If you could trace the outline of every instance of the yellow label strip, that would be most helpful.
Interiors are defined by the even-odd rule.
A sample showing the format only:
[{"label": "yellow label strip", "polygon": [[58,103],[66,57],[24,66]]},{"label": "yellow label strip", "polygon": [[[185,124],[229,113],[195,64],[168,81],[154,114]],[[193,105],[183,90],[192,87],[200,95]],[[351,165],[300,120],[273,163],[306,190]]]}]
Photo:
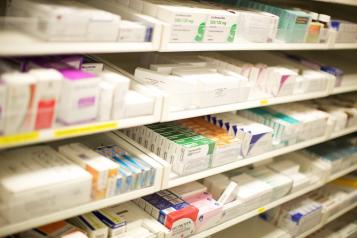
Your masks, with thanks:
[{"label": "yellow label strip", "polygon": [[76,136],[93,133],[111,130],[119,128],[118,127],[118,122],[106,122],[104,123],[99,123],[92,125],[82,126],[55,130],[54,133],[54,137],[57,138],[67,137]]},{"label": "yellow label strip", "polygon": [[268,105],[269,103],[269,101],[265,99],[266,100],[260,100],[260,105]]},{"label": "yellow label strip", "polygon": [[18,134],[5,136],[1,136],[0,139],[0,146],[7,146],[25,143],[29,142],[33,142],[39,139],[40,137],[40,136],[39,132],[35,131],[33,132],[29,132]]},{"label": "yellow label strip", "polygon": [[263,207],[261,207],[257,209],[258,213],[260,214],[265,212],[267,210]]}]

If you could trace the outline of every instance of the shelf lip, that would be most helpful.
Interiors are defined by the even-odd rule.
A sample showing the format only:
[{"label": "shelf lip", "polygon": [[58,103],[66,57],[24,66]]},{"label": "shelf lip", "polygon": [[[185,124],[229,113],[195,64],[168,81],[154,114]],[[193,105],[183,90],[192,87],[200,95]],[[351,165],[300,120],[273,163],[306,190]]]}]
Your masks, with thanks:
[{"label": "shelf lip", "polygon": [[[77,137],[115,130],[144,125],[153,123],[177,120],[223,112],[273,105],[325,97],[329,95],[325,90],[320,92],[316,92],[305,94],[264,99],[259,100],[255,100],[226,105],[175,112],[168,113],[168,117],[162,117],[162,109],[160,104],[159,112],[154,112],[154,114],[116,120],[101,122],[95,122],[61,127],[16,134],[12,135],[0,136],[0,150],[39,143]],[[77,132],[67,133],[67,136],[56,136],[56,133],[63,130],[72,130],[70,129],[77,130]],[[348,91],[357,90],[357,84],[354,88]],[[344,93],[342,92],[336,92],[334,94]]]},{"label": "shelf lip", "polygon": [[11,135],[4,136],[0,136],[0,150],[38,143],[65,139],[88,135],[120,129],[153,123],[158,121],[155,115],[145,115],[147,116],[142,116],[117,120],[108,121],[104,122],[95,122],[62,127],[22,133]]},{"label": "shelf lip", "polygon": [[[324,50],[334,48],[327,44],[317,43],[261,43],[241,42],[236,43],[229,43],[231,44],[223,43],[167,43],[159,48],[159,52],[166,52],[189,51],[226,51],[231,50],[229,51],[250,50]],[[355,47],[353,43],[346,45],[341,46],[343,47]]]},{"label": "shelf lip", "polygon": [[114,53],[137,52],[145,52],[156,51],[157,49],[152,42],[139,42],[135,43],[129,42],[60,42],[24,42],[22,45],[21,42],[15,43],[15,42],[10,44],[0,41],[0,56],[4,57],[15,56],[36,56],[41,55],[64,54],[73,54],[106,53]]},{"label": "shelf lip", "polygon": [[323,50],[346,49],[357,49],[357,43],[336,43],[332,45],[317,43],[235,43],[230,44],[224,43],[166,43],[165,46],[162,42],[156,43],[158,42],[58,42],[42,41],[24,33],[14,31],[4,30],[0,32],[0,39],[3,38],[0,42],[0,56],[4,57],[17,56],[33,56],[40,55],[63,54],[78,54],[101,53],[117,53],[140,52],[150,52],[152,51],[167,52],[200,51],[225,51],[266,50]]},{"label": "shelf lip", "polygon": [[154,186],[146,188],[137,190],[104,199],[99,200],[90,202],[82,205],[71,208],[66,209],[46,215],[34,218],[20,222],[0,227],[0,237],[5,236],[11,234],[17,233],[22,231],[36,227],[43,224],[49,224],[49,223],[65,219],[82,214],[95,210],[121,203],[146,195],[151,194],[160,190],[161,189]]},{"label": "shelf lip", "polygon": [[314,1],[329,3],[344,5],[355,6],[357,6],[357,1],[353,0],[316,0]]},{"label": "shelf lip", "polygon": [[320,50],[325,50],[348,49],[357,49],[357,43],[336,43],[331,45],[320,43],[257,43],[243,42],[241,43],[233,43],[229,44],[225,43],[170,43],[162,44],[158,51],[161,52],[171,52],[194,51],[229,51],[264,50]]},{"label": "shelf lip", "polygon": [[330,94],[330,95],[334,95],[339,94],[350,92],[357,91],[357,82],[356,84],[348,85],[337,87],[334,88]]},{"label": "shelf lip", "polygon": [[[325,136],[318,137],[311,140],[300,142],[296,144],[278,149],[259,155],[253,157],[240,159],[232,163],[230,163],[217,167],[195,173],[194,174],[170,179],[165,189],[181,185],[190,182],[198,180],[203,178],[234,169],[246,166],[248,165],[266,160],[270,158],[285,154],[314,145],[345,135],[352,133],[357,131],[357,127],[352,127],[333,134],[329,137]],[[338,173],[337,177],[340,175]]]},{"label": "shelf lip", "polygon": [[[310,186],[296,192],[288,195],[275,201],[268,204],[262,207],[235,218],[218,225],[195,235],[191,236],[191,238],[203,238],[211,235],[228,228],[239,223],[249,219],[260,214],[265,211],[280,205],[291,200],[301,196],[307,193],[317,189],[321,187],[327,183],[328,181],[326,182],[321,182]],[[352,172],[357,169],[357,165],[354,165],[348,169],[340,172],[340,177],[349,173]]]}]

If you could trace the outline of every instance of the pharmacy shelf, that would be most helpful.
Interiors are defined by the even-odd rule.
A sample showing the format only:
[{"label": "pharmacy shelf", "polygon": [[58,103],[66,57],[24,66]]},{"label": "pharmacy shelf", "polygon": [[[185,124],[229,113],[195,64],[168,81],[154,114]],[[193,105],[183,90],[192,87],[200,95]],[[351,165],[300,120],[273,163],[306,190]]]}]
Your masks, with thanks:
[{"label": "pharmacy shelf", "polygon": [[[321,187],[331,180],[326,181],[328,182],[320,182],[309,186],[301,190],[283,197],[262,207],[256,209],[243,215],[237,217],[204,231],[194,235],[190,238],[204,238],[211,235],[228,228],[239,223],[249,219],[262,213],[268,210],[278,206],[294,199],[308,193]],[[357,169],[357,165],[355,165],[340,173],[339,172],[340,176],[342,176],[354,171]]]},{"label": "pharmacy shelf", "polygon": [[[323,50],[346,49],[357,49],[357,43],[337,43],[333,44],[317,43],[249,43],[251,42],[233,43],[230,44],[226,43],[175,43],[165,42],[165,40],[161,40],[161,45],[159,49],[160,52],[172,52],[195,51],[229,51],[262,50]],[[165,26],[164,25],[163,30],[164,31]]]},{"label": "pharmacy shelf", "polygon": [[[321,91],[317,92],[302,94],[277,97],[273,97],[265,99],[246,101],[238,103],[217,106],[211,107],[194,109],[190,110],[177,111],[173,112],[166,108],[165,109],[165,102],[163,106],[163,111],[161,119],[162,122],[170,121],[206,115],[218,113],[245,109],[265,106],[269,106],[279,104],[294,102],[325,97],[329,95],[327,91]],[[169,99],[164,96],[164,101]]]},{"label": "pharmacy shelf", "polygon": [[82,214],[95,210],[107,207],[135,199],[139,197],[154,193],[160,190],[159,188],[149,187],[117,196],[99,200],[71,208],[66,209],[47,215],[32,218],[32,219],[19,222],[8,225],[4,224],[0,224],[0,237],[16,233],[30,229],[53,222],[65,219]]},{"label": "pharmacy shelf", "polygon": [[[353,84],[355,85],[345,85],[345,86],[343,85],[339,87],[335,87],[330,94],[333,95],[345,93],[350,92],[357,91],[357,84]],[[357,79],[356,80],[357,82]]]},{"label": "pharmacy shelf", "polygon": [[271,158],[285,154],[305,148],[345,135],[352,133],[357,131],[357,127],[352,127],[340,131],[329,136],[324,136],[316,138],[310,140],[297,143],[293,145],[277,149],[263,154],[248,158],[240,159],[235,162],[226,164],[218,167],[202,171],[191,175],[183,176],[179,176],[174,173],[170,173],[169,177],[170,177],[166,185],[166,188],[170,188],[193,181],[194,181],[210,176],[228,171],[233,169],[242,167],[264,161]]},{"label": "pharmacy shelf", "polygon": [[155,178],[152,186],[145,188],[139,189],[107,198],[93,201],[73,207],[64,209],[44,215],[36,217],[26,220],[9,224],[4,221],[0,222],[0,237],[16,233],[53,222],[65,219],[99,209],[128,201],[147,195],[157,192],[161,190],[161,180],[165,171],[161,164],[157,162],[145,155],[143,155],[141,151],[133,147],[125,141],[110,133],[106,135],[102,135],[98,137],[89,137],[84,139],[84,143],[91,146],[100,144],[105,141],[111,144],[119,143],[121,147],[131,155],[141,158],[151,165],[155,170]]},{"label": "pharmacy shelf", "polygon": [[230,51],[234,50],[238,51],[249,50],[317,50],[340,49],[357,49],[357,43],[340,43],[336,44],[332,47],[330,47],[325,44],[315,44],[303,43],[299,44],[291,43],[283,43],[279,44],[275,43],[247,43],[237,44],[199,43],[169,43],[167,48],[159,48],[157,44],[153,42],[142,42],[138,43],[124,42],[51,42],[45,41],[25,33],[14,30],[4,30],[0,32],[0,56],[29,56],[42,55],[65,54],[78,54],[101,53],[139,52],[148,52],[152,51],[169,52],[198,51]]},{"label": "pharmacy shelf", "polygon": [[336,138],[345,135],[352,133],[357,131],[357,126],[355,127],[347,128],[338,132],[334,133],[330,135],[326,134],[326,135],[309,140],[297,143],[293,145],[280,148],[263,154],[248,158],[241,158],[237,159],[237,161],[213,168],[205,170],[189,175],[184,176],[180,176],[172,172],[169,164],[165,161],[152,152],[140,145],[135,141],[128,137],[123,133],[119,131],[115,131],[114,133],[142,151],[145,154],[159,162],[165,167],[167,168],[162,182],[162,188],[166,189],[201,179],[210,176],[221,173],[238,168],[253,164],[267,160],[271,158],[292,152]]},{"label": "pharmacy shelf", "polygon": [[158,121],[152,117],[154,116],[141,116],[143,117],[131,118],[126,119],[104,122],[98,122],[83,124],[72,126],[60,127],[56,129],[48,129],[36,131],[22,133],[11,135],[4,136],[0,136],[0,149],[5,149],[27,145],[44,142],[46,142],[88,135],[104,132],[113,130],[142,125],[149,124]]},{"label": "pharmacy shelf", "polygon": [[349,127],[351,128],[346,128],[337,132],[335,132],[328,136],[328,139],[325,140],[330,140],[334,139],[338,137],[343,137],[341,136],[347,135],[352,133],[357,132],[357,127]]},{"label": "pharmacy shelf", "polygon": [[177,174],[173,173],[170,174],[170,179],[167,184],[167,188],[173,187],[193,181],[198,180],[210,176],[221,173],[231,170],[249,165],[260,162],[278,156],[292,152],[301,149],[320,143],[326,141],[325,136],[317,138],[307,141],[301,142],[296,144],[271,151],[263,154],[248,158],[240,159],[235,162],[226,164],[218,167],[202,171],[191,175],[183,176],[178,176]]},{"label": "pharmacy shelf", "polygon": [[[280,97],[249,101],[233,104],[204,108],[188,110],[176,112],[169,112],[165,109],[164,100],[168,100],[164,93],[160,93],[161,91],[152,89],[148,90],[146,86],[141,85],[132,80],[132,88],[144,94],[155,98],[155,106],[153,114],[149,115],[104,122],[94,122],[69,126],[62,126],[58,125],[54,128],[11,135],[4,136],[0,136],[0,149],[4,149],[39,143],[88,135],[109,131],[160,122],[170,121],[218,113],[245,109],[300,101],[325,97],[329,95],[327,91],[323,91],[305,94]],[[357,90],[357,85],[351,89],[349,86],[348,91],[352,91]],[[129,77],[133,76],[124,71],[120,71]],[[333,93],[336,94],[345,92],[346,91],[341,91]]]},{"label": "pharmacy shelf", "polygon": [[71,138],[99,133],[109,131],[142,125],[154,123],[159,121],[161,116],[162,102],[162,96],[154,92],[149,92],[146,87],[133,81],[131,84],[130,88],[144,95],[153,99],[154,103],[154,108],[152,114],[116,120],[101,122],[94,122],[81,124],[70,126],[57,125],[54,128],[16,134],[10,135],[0,136],[0,150],[38,143]]},{"label": "pharmacy shelf", "polygon": [[322,222],[317,226],[303,233],[296,237],[297,238],[304,238],[317,231],[323,227],[327,224],[331,222],[357,207],[357,202],[346,207],[338,212],[327,218],[328,219],[324,222]]},{"label": "pharmacy shelf", "polygon": [[106,10],[119,15],[124,19],[143,23],[153,28],[152,37],[151,42],[52,42],[43,40],[26,32],[23,29],[34,27],[37,22],[30,18],[4,17],[0,17],[0,56],[19,56],[42,55],[65,54],[78,54],[101,53],[137,52],[157,51],[159,47],[161,38],[161,22],[151,17],[135,12],[135,11],[124,6],[114,6],[105,1],[88,0],[84,3],[93,5],[97,8],[99,3],[101,9]]}]

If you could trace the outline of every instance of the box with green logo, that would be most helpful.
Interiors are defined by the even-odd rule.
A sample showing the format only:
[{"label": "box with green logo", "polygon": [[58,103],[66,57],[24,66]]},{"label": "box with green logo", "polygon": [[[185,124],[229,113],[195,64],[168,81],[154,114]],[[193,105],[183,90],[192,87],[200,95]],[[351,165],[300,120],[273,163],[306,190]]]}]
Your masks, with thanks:
[{"label": "box with green logo", "polygon": [[183,138],[172,141],[171,149],[169,153],[173,156],[172,167],[173,171],[180,175],[185,175],[194,173],[209,168],[210,163],[214,150],[215,146],[215,142],[203,136],[195,136],[191,137]]}]

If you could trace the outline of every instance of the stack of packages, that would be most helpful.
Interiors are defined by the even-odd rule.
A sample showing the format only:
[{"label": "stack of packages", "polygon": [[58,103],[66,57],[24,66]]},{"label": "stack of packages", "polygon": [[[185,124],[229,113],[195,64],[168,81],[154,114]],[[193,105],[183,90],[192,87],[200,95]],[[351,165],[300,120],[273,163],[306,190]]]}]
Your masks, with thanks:
[{"label": "stack of packages", "polygon": [[343,20],[333,19],[331,21],[331,16],[324,14],[309,11],[304,9],[281,7],[254,1],[242,0],[236,0],[236,5],[240,7],[271,13],[279,17],[279,24],[276,39],[288,42],[303,43],[301,42],[314,43],[324,43],[328,42],[345,43],[355,43],[357,34],[357,24]]},{"label": "stack of packages", "polygon": [[92,188],[92,176],[79,166],[70,161],[57,151],[48,146],[36,146],[7,151],[1,153],[0,164],[0,185],[1,193],[0,197],[1,203],[0,208],[0,214],[3,219],[10,223],[28,219],[70,207],[79,205],[90,201]]},{"label": "stack of packages", "polygon": [[63,238],[130,238],[134,237],[149,238],[154,238],[158,237],[161,228],[159,224],[134,204],[130,202],[129,202],[102,209],[71,218],[67,220],[54,223],[40,227],[18,234],[17,237],[22,238],[27,238],[31,237],[42,238],[50,237]]},{"label": "stack of packages", "polygon": [[315,201],[308,198],[299,198],[288,202],[276,208],[274,208],[263,214],[262,215],[263,219],[278,227],[293,236],[297,236],[302,233],[311,229],[318,225],[321,221],[322,217],[322,205]]},{"label": "stack of packages", "polygon": [[[351,174],[334,181],[326,185],[322,188],[311,193],[301,198],[296,199],[278,207],[270,210],[260,216],[265,220],[285,231],[294,237],[313,228],[323,222],[328,221],[329,217],[333,216],[344,208],[355,205],[357,193],[356,192],[356,174]],[[332,231],[327,228],[311,236],[314,237],[329,237],[327,234]],[[327,236],[321,236],[322,233]],[[347,230],[351,229],[346,227]]]},{"label": "stack of packages", "polygon": [[[59,151],[73,161],[80,164],[89,172],[93,174],[93,177],[99,180],[105,178],[105,175],[109,176],[108,183],[110,186],[106,191],[106,197],[115,195],[143,188],[148,187],[153,185],[155,177],[155,168],[151,166],[148,162],[143,159],[132,156],[119,145],[106,145],[95,148],[94,151],[79,143],[71,143],[73,144],[64,145],[59,147]],[[106,183],[103,181],[96,181],[98,187]],[[111,167],[111,170],[103,170],[107,167]],[[103,198],[103,190],[99,198]]]},{"label": "stack of packages", "polygon": [[[169,229],[176,235],[181,233],[185,236],[207,229],[213,226],[244,214],[265,205],[282,197],[289,193],[295,192],[311,184],[309,176],[303,173],[299,164],[292,161],[280,161],[251,169],[245,168],[239,169],[205,178],[202,183],[196,182],[189,183],[137,199],[135,202],[144,210]],[[310,167],[316,167],[315,171],[319,169],[315,164],[310,164]],[[185,219],[184,228],[180,226]]]},{"label": "stack of packages", "polygon": [[231,7],[218,4],[214,4],[206,2],[169,0],[171,1],[151,0],[120,0],[119,2],[137,11],[158,19],[168,24],[170,29],[168,42],[179,43],[233,43],[239,41],[245,40],[256,42],[270,42],[274,39],[276,35],[279,17],[274,15],[256,11],[251,11],[235,9]]},{"label": "stack of packages", "polygon": [[328,118],[328,113],[297,103],[290,103],[292,104],[287,104],[261,108],[256,108],[240,111],[237,114],[249,119],[263,124],[273,128],[273,137],[275,145],[280,146],[285,146],[293,144],[297,142],[325,135]]},{"label": "stack of packages", "polygon": [[334,76],[318,69],[311,69],[299,62],[295,62],[284,56],[275,54],[266,53],[262,55],[253,54],[243,55],[238,58],[226,54],[212,53],[203,53],[198,56],[196,55],[184,56],[180,54],[176,54],[168,56],[163,54],[149,54],[144,57],[141,63],[143,67],[136,68],[134,75],[137,80],[146,85],[154,86],[168,93],[170,97],[169,109],[174,111],[181,110],[213,106],[240,102],[248,99],[253,100],[272,97],[285,96],[293,94],[300,94],[312,92],[326,91],[329,84],[335,80]]},{"label": "stack of packages", "polygon": [[329,122],[332,126],[332,132],[338,132],[343,129],[357,126],[357,111],[356,96],[353,94],[349,94],[345,95],[340,95],[332,97],[306,102],[306,105],[314,107],[318,109],[326,112],[330,114]]},{"label": "stack of packages", "polygon": [[335,180],[327,185],[332,191],[334,189],[342,191],[346,194],[346,199],[342,201],[344,202],[343,207],[347,207],[353,205],[355,205],[357,196],[357,188],[356,190],[357,184],[357,176],[356,172],[354,172],[339,179]]},{"label": "stack of packages", "polygon": [[328,220],[329,218],[345,208],[355,204],[357,193],[354,191],[356,186],[349,184],[349,182],[356,182],[356,176],[349,175],[334,181],[328,184],[322,188],[318,190],[314,191],[306,196],[311,199],[322,204],[323,208],[322,212],[324,221]]},{"label": "stack of packages", "polygon": [[184,175],[189,174],[206,169],[212,166],[217,166],[237,160],[240,150],[240,141],[236,138],[227,134],[226,131],[209,123],[202,118],[197,118],[193,119],[188,119],[180,121],[155,124],[127,129],[123,131],[131,138],[143,146],[156,154],[171,164],[174,172],[180,175]]},{"label": "stack of packages", "polygon": [[236,115],[232,113],[221,113],[205,116],[206,120],[214,125],[223,129],[230,135],[238,139],[241,143],[240,150],[240,154],[242,157],[253,156],[261,154],[270,151],[273,143],[272,136],[273,129],[260,123],[247,119],[241,116]]},{"label": "stack of packages", "polygon": [[311,17],[310,14],[301,10],[296,10],[274,6],[254,1],[239,0],[235,2],[237,6],[242,7],[253,9],[262,10],[262,11],[271,13],[275,15],[279,16],[279,24],[276,39],[291,43],[300,43],[305,42],[305,40],[309,25],[311,21]]},{"label": "stack of packages", "polygon": [[16,17],[26,17],[36,23],[30,26],[25,23],[23,25],[17,24],[21,29],[49,41],[55,41],[110,42],[139,42],[150,41],[152,29],[142,23],[124,20],[119,16],[106,11],[100,10],[80,2],[68,0],[56,0],[53,4],[43,0],[13,0],[7,6],[7,16]]},{"label": "stack of packages", "polygon": [[356,140],[353,136],[347,136],[345,137],[326,142],[322,144],[313,146],[298,152],[293,153],[293,156],[296,155],[296,157],[304,157],[310,160],[314,160],[319,163],[323,165],[329,169],[329,174],[332,175],[349,168],[357,163],[357,159]]},{"label": "stack of packages", "polygon": [[53,238],[51,237],[60,238],[93,238],[89,236],[88,237],[85,231],[65,221],[60,221],[58,222],[52,223],[41,227],[23,232],[20,233],[15,236],[17,238]]},{"label": "stack of packages", "polygon": [[213,199],[211,194],[207,193],[207,188],[203,185],[197,182],[192,182],[187,184],[173,188],[169,190],[165,190],[134,200],[138,205],[153,217],[169,229],[170,229],[174,237],[185,237],[209,228],[217,224],[222,214],[222,205],[214,199]]},{"label": "stack of packages", "polygon": [[0,71],[1,84],[0,89],[0,102],[2,110],[0,121],[0,131],[4,135],[56,127],[56,121],[61,125],[70,125],[96,121],[116,120],[125,117],[133,116],[131,106],[139,110],[141,114],[150,114],[153,110],[154,100],[129,89],[130,79],[105,67],[103,63],[81,56],[52,56],[48,57],[15,59],[4,61]]},{"label": "stack of packages", "polygon": [[97,200],[153,185],[156,170],[148,162],[129,154],[117,145],[98,147],[97,152],[80,143],[59,146],[59,152],[49,146],[36,146],[1,152],[1,174],[0,178],[1,196],[0,214],[6,221],[10,223],[46,214],[78,205],[84,204],[92,200]]},{"label": "stack of packages", "polygon": [[207,59],[200,58],[196,56],[189,56],[173,55],[167,56],[156,54],[149,54],[144,59],[142,63],[145,67],[140,67],[136,68],[134,73],[135,79],[143,84],[153,86],[162,90],[168,94],[170,99],[170,109],[175,111],[187,109],[207,107],[235,103],[245,101],[248,97],[250,90],[250,85],[246,77],[243,77],[239,72],[234,70],[223,64],[219,66],[211,64]]}]

